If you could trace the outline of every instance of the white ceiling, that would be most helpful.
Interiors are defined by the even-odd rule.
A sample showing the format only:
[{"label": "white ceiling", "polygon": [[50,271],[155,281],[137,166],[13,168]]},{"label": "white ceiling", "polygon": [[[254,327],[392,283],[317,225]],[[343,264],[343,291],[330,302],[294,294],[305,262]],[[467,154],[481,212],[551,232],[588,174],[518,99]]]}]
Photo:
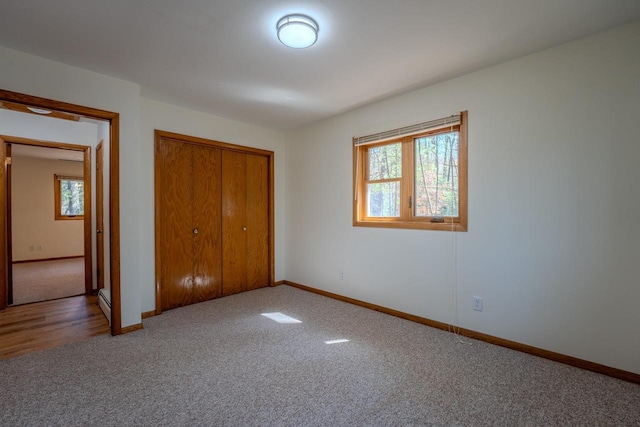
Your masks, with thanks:
[{"label": "white ceiling", "polygon": [[[0,45],[141,84],[143,96],[274,129],[289,129],[313,122],[386,97],[431,84],[537,51],[640,18],[640,0],[298,0],[55,0],[1,0],[0,5]],[[295,50],[279,44],[275,32],[276,21],[287,13],[305,13],[317,20],[320,27],[318,43],[309,49]]]},{"label": "white ceiling", "polygon": [[12,157],[28,157],[55,160],[61,160],[83,162],[83,151],[78,151],[45,147],[16,144],[12,144]]}]

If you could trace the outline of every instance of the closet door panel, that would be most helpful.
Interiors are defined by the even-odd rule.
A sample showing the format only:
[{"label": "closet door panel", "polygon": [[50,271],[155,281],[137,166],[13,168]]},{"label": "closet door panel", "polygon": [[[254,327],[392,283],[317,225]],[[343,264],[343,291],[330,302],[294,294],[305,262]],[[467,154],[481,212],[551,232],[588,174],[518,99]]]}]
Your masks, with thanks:
[{"label": "closet door panel", "polygon": [[193,242],[193,303],[204,301],[222,296],[221,225],[221,184],[220,180],[221,170],[221,153],[219,149],[199,146],[193,146],[193,222],[192,226]]},{"label": "closet door panel", "polygon": [[265,156],[246,154],[246,198],[247,238],[246,242],[247,248],[247,290],[255,289],[268,286],[269,282],[269,217],[268,160]]},{"label": "closet door panel", "polygon": [[246,189],[246,155],[238,152],[222,150],[222,225],[223,295],[225,296],[237,293],[246,289]]},{"label": "closet door panel", "polygon": [[192,178],[192,151],[190,145],[173,141],[161,140],[157,147],[157,155],[160,160],[161,177],[160,210],[161,291],[162,311],[191,303],[193,278],[192,243],[192,213],[190,208],[193,198],[191,182]]}]

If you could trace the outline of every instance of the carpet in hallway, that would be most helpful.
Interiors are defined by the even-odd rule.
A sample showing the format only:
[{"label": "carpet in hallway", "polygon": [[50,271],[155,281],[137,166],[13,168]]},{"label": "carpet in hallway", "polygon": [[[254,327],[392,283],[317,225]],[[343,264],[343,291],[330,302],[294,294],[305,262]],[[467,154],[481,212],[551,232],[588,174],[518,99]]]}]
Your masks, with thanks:
[{"label": "carpet in hallway", "polygon": [[13,263],[13,294],[14,298],[13,305],[17,305],[78,295],[85,294],[84,258],[72,258],[66,259],[18,263]]}]

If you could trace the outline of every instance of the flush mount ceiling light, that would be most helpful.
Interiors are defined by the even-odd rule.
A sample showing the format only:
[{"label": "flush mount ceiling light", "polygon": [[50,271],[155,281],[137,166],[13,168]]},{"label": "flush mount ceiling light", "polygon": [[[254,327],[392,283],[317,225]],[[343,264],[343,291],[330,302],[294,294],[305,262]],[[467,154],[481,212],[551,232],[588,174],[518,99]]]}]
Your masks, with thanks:
[{"label": "flush mount ceiling light", "polygon": [[300,49],[309,47],[316,43],[318,36],[318,24],[311,18],[305,15],[297,14],[292,14],[284,17],[279,20],[277,24],[277,33],[279,41],[288,47]]},{"label": "flush mount ceiling light", "polygon": [[51,110],[41,109],[43,108],[32,107],[28,106],[27,109],[35,113],[40,114],[46,115],[47,114],[51,114],[52,112]]}]

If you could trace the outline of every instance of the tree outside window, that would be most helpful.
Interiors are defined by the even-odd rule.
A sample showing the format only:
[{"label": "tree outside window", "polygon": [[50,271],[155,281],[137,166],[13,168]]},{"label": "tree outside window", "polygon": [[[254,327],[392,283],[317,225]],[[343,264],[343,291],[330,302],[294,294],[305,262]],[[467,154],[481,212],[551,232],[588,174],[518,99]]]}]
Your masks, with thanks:
[{"label": "tree outside window", "polygon": [[71,177],[56,175],[54,177],[55,213],[55,220],[76,219],[84,219],[84,181],[82,177]]},{"label": "tree outside window", "polygon": [[[467,111],[460,112],[459,119],[443,125],[438,119],[433,129],[414,131],[410,125],[406,136],[396,135],[407,128],[399,129],[354,139],[354,225],[358,226],[461,231],[467,231]],[[376,142],[380,134],[382,141]]]}]

